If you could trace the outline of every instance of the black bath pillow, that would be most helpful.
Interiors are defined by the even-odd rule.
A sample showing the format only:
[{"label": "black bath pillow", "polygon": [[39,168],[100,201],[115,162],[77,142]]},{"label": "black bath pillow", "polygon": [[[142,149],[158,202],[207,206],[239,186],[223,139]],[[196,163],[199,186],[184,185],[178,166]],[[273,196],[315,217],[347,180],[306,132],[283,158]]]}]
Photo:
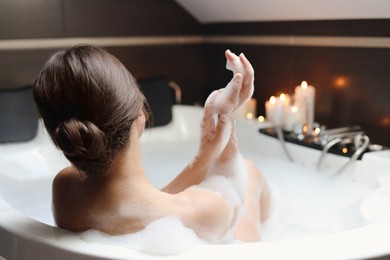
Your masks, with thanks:
[{"label": "black bath pillow", "polygon": [[174,93],[171,87],[169,87],[169,80],[164,77],[154,77],[142,79],[138,80],[138,83],[150,107],[153,118],[152,125],[152,127],[162,126],[166,125],[172,121],[172,107],[174,103],[173,93]]},{"label": "black bath pillow", "polygon": [[38,113],[32,95],[32,85],[22,87],[5,89],[0,89],[0,143],[24,141],[30,140],[36,136],[38,125]]}]

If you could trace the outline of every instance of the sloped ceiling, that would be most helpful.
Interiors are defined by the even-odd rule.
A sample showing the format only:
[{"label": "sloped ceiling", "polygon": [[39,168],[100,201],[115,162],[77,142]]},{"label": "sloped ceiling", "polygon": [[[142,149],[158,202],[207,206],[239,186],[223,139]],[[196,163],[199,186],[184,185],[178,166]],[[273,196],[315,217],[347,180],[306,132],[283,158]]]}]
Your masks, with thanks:
[{"label": "sloped ceiling", "polygon": [[179,4],[201,23],[230,22],[259,21],[274,21],[297,20],[316,20],[339,19],[390,19],[390,0],[175,0]]}]

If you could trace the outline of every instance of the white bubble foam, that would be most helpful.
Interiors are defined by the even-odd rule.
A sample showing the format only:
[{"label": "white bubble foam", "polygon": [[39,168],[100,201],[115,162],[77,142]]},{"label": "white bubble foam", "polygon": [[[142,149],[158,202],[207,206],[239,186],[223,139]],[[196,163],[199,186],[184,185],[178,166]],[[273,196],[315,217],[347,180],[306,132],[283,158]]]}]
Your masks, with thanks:
[{"label": "white bubble foam", "polygon": [[199,187],[203,188],[216,192],[225,198],[230,203],[234,205],[241,205],[242,203],[241,198],[233,187],[232,181],[231,179],[221,175],[213,175],[211,176],[210,176],[198,185],[190,187],[190,188],[194,188]]},{"label": "white bubble foam", "polygon": [[[244,209],[243,202],[242,198],[240,196],[237,191],[234,187],[232,179],[222,175],[211,175],[198,185],[195,185],[189,188],[201,188],[209,190],[215,192],[226,199],[226,201],[229,207],[229,210],[234,218],[232,223],[236,223],[242,214]],[[233,230],[234,224],[227,230],[227,231],[222,240],[217,243],[233,243],[237,242],[233,236]]]},{"label": "white bubble foam", "polygon": [[244,199],[247,182],[247,175],[245,163],[243,157],[237,151],[232,154],[228,156],[230,156],[229,160],[225,160],[221,162],[216,160],[210,167],[207,174],[209,177],[215,175],[226,176],[229,180],[230,184],[238,195],[242,202]]},{"label": "white bubble foam", "polygon": [[80,233],[80,238],[88,242],[109,245],[115,245],[137,250],[144,253],[160,255],[168,255],[180,253],[191,247],[208,243],[198,238],[193,230],[185,227],[177,217],[173,216],[167,216],[169,217],[164,217],[152,222],[142,230],[138,232],[130,234],[112,236],[96,230],[91,230]]},{"label": "white bubble foam", "polygon": [[390,187],[381,186],[363,199],[360,205],[360,212],[364,220],[368,223],[373,223],[385,221],[390,221]]}]

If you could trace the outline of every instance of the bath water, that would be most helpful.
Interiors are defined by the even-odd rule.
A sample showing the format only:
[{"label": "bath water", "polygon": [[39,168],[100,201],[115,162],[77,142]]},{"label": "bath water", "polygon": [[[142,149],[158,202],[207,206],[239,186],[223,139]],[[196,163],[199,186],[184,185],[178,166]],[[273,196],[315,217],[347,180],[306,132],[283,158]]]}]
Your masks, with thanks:
[{"label": "bath water", "polygon": [[[337,175],[325,172],[318,172],[308,169],[301,165],[292,163],[282,159],[268,158],[257,158],[252,154],[243,154],[248,158],[253,160],[262,172],[270,185],[271,191],[271,216],[262,226],[261,231],[262,241],[270,242],[287,240],[310,236],[331,234],[348,230],[363,226],[367,223],[362,217],[360,210],[363,201],[370,192],[369,188],[360,185],[351,180],[349,175]],[[194,232],[183,226],[181,222],[175,217],[155,221],[151,228],[136,234],[117,237],[104,236],[98,232],[86,234],[83,238],[91,241],[110,244],[114,242],[129,247],[136,248],[141,251],[158,254],[167,254],[179,252],[195,245],[208,243],[197,238]],[[174,145],[155,145],[145,142],[143,150],[144,164],[149,177],[157,188],[161,188],[172,179],[190,160],[195,153],[189,149],[179,153]],[[240,199],[228,182],[221,176],[212,178],[204,183],[204,188],[215,190],[235,203],[239,203]],[[196,140],[180,143],[186,147],[195,147]],[[149,241],[146,247],[143,241]],[[161,238],[165,243],[158,243]],[[159,168],[159,163],[165,166]]]},{"label": "bath water", "polygon": [[[390,212],[379,212],[379,210],[388,208],[379,205],[388,205],[390,198],[390,180],[382,180],[377,190],[373,191],[368,187],[361,186],[348,174],[337,175],[332,173],[314,171],[282,159],[261,156],[243,148],[244,157],[251,159],[259,168],[271,186],[272,198],[272,213],[269,219],[262,225],[262,240],[268,242],[288,240],[303,237],[341,232],[347,230],[356,228],[378,220],[378,216],[390,216]],[[174,142],[161,140],[157,142],[145,140],[142,145],[143,164],[150,180],[158,188],[162,188],[180,172],[192,159],[198,148],[198,137]],[[16,209],[32,218],[49,225],[54,225],[51,209],[51,182],[50,178],[45,177],[43,182],[41,178],[34,181],[18,182],[17,187],[15,183],[9,185],[13,187],[14,192],[3,193],[5,200]],[[185,233],[180,241],[184,243],[172,242],[178,246],[166,251],[160,250],[162,254],[181,251],[188,247],[205,242],[197,240],[192,231],[184,228],[180,222],[170,219],[169,225],[165,222],[163,226],[174,226]],[[28,197],[21,195],[21,190],[28,194]],[[141,250],[157,252],[158,248],[154,251],[147,248]],[[222,188],[215,188],[225,195],[229,192],[221,192]],[[128,237],[121,237],[123,242]],[[115,237],[106,242],[111,243]],[[160,230],[154,226],[152,230]],[[130,240],[129,245],[135,246]],[[234,195],[228,199],[234,200]],[[222,184],[217,180],[213,180],[217,183]],[[152,241],[148,244],[153,245]]]},{"label": "bath water", "polygon": [[80,232],[80,237],[84,240],[88,242],[119,246],[137,250],[145,253],[161,255],[178,254],[191,247],[199,245],[205,244],[206,242],[198,238],[194,231],[184,226],[178,218],[174,216],[169,216],[157,220],[151,223],[142,230],[138,232],[131,234],[112,236],[96,230],[91,230],[81,233]]}]

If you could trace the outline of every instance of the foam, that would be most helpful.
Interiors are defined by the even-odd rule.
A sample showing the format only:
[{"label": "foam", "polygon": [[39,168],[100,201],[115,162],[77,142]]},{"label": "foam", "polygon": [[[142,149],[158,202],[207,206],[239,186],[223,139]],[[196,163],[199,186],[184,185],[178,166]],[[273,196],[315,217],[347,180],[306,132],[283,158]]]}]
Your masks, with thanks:
[{"label": "foam", "polygon": [[278,225],[277,221],[277,217],[280,213],[282,205],[282,202],[279,188],[278,187],[275,183],[271,181],[267,181],[267,182],[269,188],[270,196],[270,200],[268,212],[268,218],[261,224],[264,225],[271,225],[275,224]]},{"label": "foam", "polygon": [[390,177],[386,175],[382,175],[384,176],[379,176],[377,180],[379,187],[369,194],[361,201],[360,206],[360,212],[364,220],[368,223],[372,223],[386,221],[390,221]]},{"label": "foam", "polygon": [[360,227],[366,224],[359,211],[359,204],[363,198],[367,195],[369,188],[353,181],[351,177],[345,174],[341,175],[325,172],[320,173],[312,169],[299,164],[286,161],[276,158],[259,158],[256,162],[261,168],[264,175],[270,185],[271,191],[271,218],[263,223],[261,235],[262,241],[269,242],[282,241],[312,236],[331,234]]},{"label": "foam", "polygon": [[228,161],[221,161],[223,162],[215,161],[210,167],[207,172],[208,177],[215,175],[226,176],[229,180],[230,184],[238,195],[242,202],[244,199],[247,182],[247,175],[244,160],[241,155],[237,151],[233,154],[229,155],[230,157]]},{"label": "foam", "polygon": [[176,216],[170,216],[164,217],[152,222],[142,230],[138,232],[130,234],[112,236],[96,230],[89,230],[79,234],[82,240],[92,243],[120,246],[150,254],[161,255],[179,254],[189,248],[199,245],[206,244],[207,242],[199,238],[192,229],[186,228]]},{"label": "foam", "polygon": [[247,175],[245,165],[242,157],[239,153],[235,153],[230,157],[228,161],[221,161],[223,162],[215,161],[208,170],[207,177],[202,182],[197,185],[192,186],[189,188],[203,188],[215,192],[224,198],[225,198],[229,206],[231,214],[234,215],[233,224],[229,229],[220,243],[232,243],[239,242],[234,239],[233,234],[233,229],[235,224],[240,218],[244,210],[244,199],[247,182]]},{"label": "foam", "polygon": [[233,77],[232,81],[229,82],[225,88],[221,89],[221,90],[216,98],[215,104],[214,107],[214,113],[219,114],[223,111],[227,111],[232,114],[233,112],[234,105],[233,101],[231,97],[233,96],[235,91],[239,88],[241,89],[241,84],[237,84],[237,83],[233,81],[235,80]]},{"label": "foam", "polygon": [[241,205],[242,201],[236,190],[234,188],[231,179],[221,175],[213,175],[211,176],[210,176],[198,185],[191,186],[190,189],[195,188],[204,188],[208,190],[210,190],[217,193],[226,199],[230,204],[235,205]]},{"label": "foam", "polygon": [[360,205],[360,211],[362,215],[363,219],[369,223],[373,223],[385,221],[390,221],[390,189],[382,187],[380,187],[363,199]]},{"label": "foam", "polygon": [[[96,230],[89,230],[79,234],[82,239],[88,242],[95,243],[120,246],[150,254],[163,255],[179,254],[189,248],[199,245],[207,244],[210,242],[200,239],[193,230],[184,226],[180,219],[175,216],[167,216],[159,219],[149,224],[142,230],[138,232],[130,234],[112,236]],[[237,191],[237,187],[234,176],[239,175],[246,175],[244,166],[240,160],[236,158],[231,164],[228,164],[223,167],[219,166],[213,168],[215,173],[209,175],[205,180],[198,185],[191,186],[187,189],[205,189],[213,191],[226,199],[233,215],[234,213],[237,221],[243,212],[243,201],[241,195]],[[219,243],[229,244],[234,243],[243,243],[234,239],[232,229],[233,225],[221,241],[216,241]],[[224,176],[228,172],[225,167],[234,166],[233,164],[240,165],[239,170],[232,175]],[[238,167],[229,170],[237,171]],[[215,171],[219,167],[220,172]]]},{"label": "foam", "polygon": [[[233,182],[232,184],[232,179],[225,176],[219,175],[211,175],[199,184],[190,187],[187,189],[204,189],[212,191],[226,199],[227,204],[232,217],[235,224],[242,214],[244,209],[242,200],[234,187]],[[236,242],[233,236],[233,230],[234,224],[229,228],[221,241],[217,241],[217,243],[232,243]]]}]

